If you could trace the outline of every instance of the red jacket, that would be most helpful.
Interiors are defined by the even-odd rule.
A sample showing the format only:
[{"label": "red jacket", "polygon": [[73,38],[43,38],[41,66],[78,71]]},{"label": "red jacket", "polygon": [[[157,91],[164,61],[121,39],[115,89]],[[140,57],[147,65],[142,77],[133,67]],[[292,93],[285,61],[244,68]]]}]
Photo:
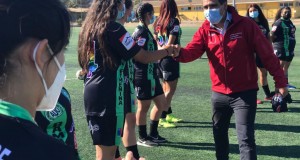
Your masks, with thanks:
[{"label": "red jacket", "polygon": [[189,62],[197,59],[203,55],[205,51],[209,60],[210,71],[210,75],[212,83],[212,91],[219,92],[225,94],[229,94],[254,89],[258,89],[257,78],[257,73],[255,57],[255,53],[259,56],[263,64],[273,77],[275,83],[275,87],[280,88],[286,87],[287,82],[282,69],[280,66],[278,58],[275,55],[271,43],[265,37],[255,22],[249,18],[239,16],[234,7],[228,6],[228,12],[232,14],[232,19],[224,36],[215,29],[210,27],[210,23],[206,20],[194,35],[192,40],[185,48],[181,48],[179,57],[175,58],[177,61],[184,62]]}]

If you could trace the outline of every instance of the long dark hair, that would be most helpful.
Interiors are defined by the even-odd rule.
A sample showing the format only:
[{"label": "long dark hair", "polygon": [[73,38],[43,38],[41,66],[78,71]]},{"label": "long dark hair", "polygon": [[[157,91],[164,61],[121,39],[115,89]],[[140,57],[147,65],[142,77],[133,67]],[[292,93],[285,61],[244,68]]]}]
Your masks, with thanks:
[{"label": "long dark hair", "polygon": [[[136,12],[136,18],[144,24],[145,24],[145,14],[150,12],[150,13],[154,11],[153,7],[152,5],[148,3],[143,3],[145,4],[140,4],[137,9]],[[147,27],[146,24],[145,26]]]},{"label": "long dark hair", "polygon": [[174,1],[176,0],[163,0],[160,7],[160,14],[156,21],[154,23],[154,28],[159,25],[160,27],[160,31],[158,32],[162,33],[166,31],[171,19],[177,17],[180,19],[176,2]]},{"label": "long dark hair", "polygon": [[113,69],[117,66],[116,56],[115,58],[108,47],[108,43],[107,36],[108,26],[111,21],[115,21],[117,16],[118,10],[117,8],[119,3],[121,3],[121,0],[94,0],[91,5],[83,24],[79,37],[78,48],[78,60],[80,65],[84,72],[87,72],[87,68],[89,61],[90,53],[94,51],[93,42],[96,40],[99,46],[99,50],[102,56],[103,61],[102,66],[104,70],[108,67],[108,68]]},{"label": "long dark hair", "polygon": [[6,59],[9,58],[15,49],[25,43],[28,39],[32,38],[40,40],[47,39],[49,45],[52,49],[55,55],[59,54],[69,42],[70,32],[70,17],[67,10],[63,4],[58,0],[0,0],[0,68],[0,76],[7,72],[6,69],[11,68]]},{"label": "long dark hair", "polygon": [[283,9],[286,9],[291,11],[291,8],[287,6],[280,8],[277,12],[275,16],[274,21],[272,25],[279,19],[281,18],[281,13]]},{"label": "long dark hair", "polygon": [[269,26],[268,22],[261,9],[258,5],[254,3],[255,4],[250,4],[247,10],[246,16],[249,17],[250,17],[249,14],[250,7],[251,9],[252,7],[256,9],[257,9],[258,13],[259,13],[258,18],[259,22],[261,23],[263,27],[267,29],[269,32]]}]

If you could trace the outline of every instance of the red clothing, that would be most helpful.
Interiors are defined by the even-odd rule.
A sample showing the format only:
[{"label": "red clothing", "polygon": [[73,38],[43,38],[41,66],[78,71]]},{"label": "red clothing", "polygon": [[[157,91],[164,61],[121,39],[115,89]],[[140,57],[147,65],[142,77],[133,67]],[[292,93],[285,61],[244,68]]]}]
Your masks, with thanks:
[{"label": "red clothing", "polygon": [[286,87],[287,82],[282,69],[280,66],[278,58],[275,55],[271,44],[268,39],[266,39],[257,25],[254,21],[248,18],[240,16],[233,7],[228,6],[228,12],[232,14],[232,19],[224,35],[220,34],[216,29],[210,27],[209,21],[205,21],[195,34],[192,40],[185,48],[181,48],[180,54],[175,60],[182,62],[189,62],[199,58],[206,52],[209,61],[210,71],[210,75],[212,83],[212,90],[219,93],[228,94],[235,93],[252,89],[258,89],[257,78],[257,72],[255,58],[255,53],[259,56],[263,64],[273,77],[277,88],[281,88]]}]

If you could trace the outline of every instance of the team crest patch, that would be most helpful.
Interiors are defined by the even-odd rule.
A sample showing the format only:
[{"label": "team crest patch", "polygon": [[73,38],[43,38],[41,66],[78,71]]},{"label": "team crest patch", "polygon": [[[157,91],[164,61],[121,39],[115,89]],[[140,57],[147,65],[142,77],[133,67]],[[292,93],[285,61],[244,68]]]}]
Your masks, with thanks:
[{"label": "team crest patch", "polygon": [[47,120],[48,119],[50,121],[52,121],[61,116],[64,112],[65,111],[63,107],[60,103],[57,103],[55,108],[51,111],[49,112],[45,112],[45,116]]},{"label": "team crest patch", "polygon": [[275,32],[277,28],[277,26],[273,26],[272,28],[272,32]]},{"label": "team crest patch", "polygon": [[146,41],[146,39],[144,38],[139,38],[137,44],[140,46],[144,46]]},{"label": "team crest patch", "polygon": [[180,26],[179,25],[175,25],[173,29],[173,32],[179,32]]},{"label": "team crest patch", "polygon": [[125,34],[119,39],[120,41],[127,50],[129,50],[133,47],[135,43],[133,39],[129,33],[128,32]]}]

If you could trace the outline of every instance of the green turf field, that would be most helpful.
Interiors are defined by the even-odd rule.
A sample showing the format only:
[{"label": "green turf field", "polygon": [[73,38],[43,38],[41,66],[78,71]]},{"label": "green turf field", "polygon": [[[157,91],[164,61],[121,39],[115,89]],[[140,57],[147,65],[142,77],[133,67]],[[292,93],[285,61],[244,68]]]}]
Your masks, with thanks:
[{"label": "green turf field", "polygon": [[[179,81],[178,88],[173,100],[172,104],[175,115],[185,120],[184,124],[179,122],[176,129],[159,129],[160,134],[171,141],[155,148],[139,147],[140,155],[144,156],[147,160],[211,160],[215,159],[214,152],[214,145],[211,124],[210,84],[209,69],[207,59],[203,58],[187,64],[181,64],[181,77]],[[291,90],[292,97],[296,103],[288,104],[289,112],[285,113],[276,113],[272,112],[270,103],[268,102],[258,106],[256,121],[256,136],[258,159],[263,160],[294,159],[292,160],[300,159],[300,89]],[[82,160],[95,160],[95,155],[94,147],[92,144],[90,135],[85,118],[83,102],[83,82],[76,79],[75,74],[76,70],[80,69],[77,60],[77,44],[79,28],[73,28],[71,41],[66,52],[67,78],[65,86],[69,91],[72,99],[73,115],[76,127],[76,131],[79,150]],[[300,53],[299,40],[300,32],[298,29],[297,34],[298,42],[296,46],[295,57],[290,67],[289,78],[290,83],[300,88],[300,80],[298,79],[300,74]],[[229,131],[231,144],[230,159],[235,160],[239,159],[239,153],[236,135],[234,127],[234,117]],[[185,46],[188,41],[190,41],[194,33],[198,29],[195,27],[183,27],[182,46]],[[264,98],[262,89],[257,96],[262,99]],[[122,156],[125,154],[124,146],[120,146]],[[269,84],[273,90],[273,83],[270,77]],[[134,28],[127,28],[131,33]]]}]

